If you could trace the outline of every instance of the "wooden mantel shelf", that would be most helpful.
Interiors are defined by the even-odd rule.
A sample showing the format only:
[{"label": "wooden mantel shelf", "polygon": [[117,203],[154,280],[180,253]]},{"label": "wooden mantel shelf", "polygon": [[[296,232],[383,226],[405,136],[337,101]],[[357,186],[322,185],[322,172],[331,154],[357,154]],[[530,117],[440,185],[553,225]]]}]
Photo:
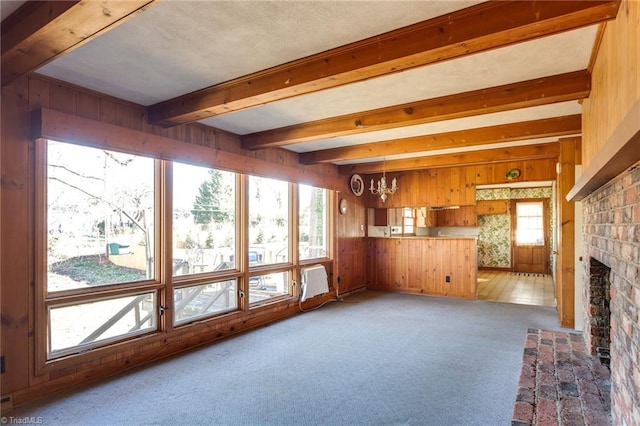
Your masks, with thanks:
[{"label": "wooden mantel shelf", "polygon": [[640,101],[637,101],[605,144],[598,155],[587,168],[565,198],[569,201],[580,201],[619,174],[640,161]]}]

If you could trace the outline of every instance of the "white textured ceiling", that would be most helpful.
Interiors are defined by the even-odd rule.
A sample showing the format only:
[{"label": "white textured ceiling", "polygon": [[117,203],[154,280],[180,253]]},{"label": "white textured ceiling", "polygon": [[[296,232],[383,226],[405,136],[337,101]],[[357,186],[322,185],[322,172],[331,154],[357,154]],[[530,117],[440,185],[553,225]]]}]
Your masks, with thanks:
[{"label": "white textured ceiling", "polygon": [[[245,134],[288,125],[366,110],[464,92],[573,71],[586,69],[597,30],[596,26],[577,30],[439,63],[343,86],[285,100],[204,120],[203,123],[239,134]],[[557,55],[562,51],[574,53],[570,55]]]},{"label": "white textured ceiling", "polygon": [[148,105],[248,74],[441,15],[480,2],[476,1],[196,1],[165,0],[136,17],[40,69],[40,73],[99,91],[108,90],[109,94],[144,105]]},{"label": "white textured ceiling", "polygon": [[[284,63],[481,3],[477,1],[221,1],[188,1],[164,0],[137,16],[37,70],[42,74],[146,106]],[[326,118],[585,69],[588,65],[598,30],[596,25],[363,81],[204,119],[202,123],[241,135]],[[576,101],[572,101],[355,135],[338,137],[284,147],[300,153],[385,140],[511,123],[581,113],[581,105]],[[387,156],[386,160],[455,152],[466,148]],[[22,2],[3,2],[2,19]],[[336,162],[342,164],[377,161],[380,157]],[[550,139],[533,139],[507,145],[542,143]],[[476,150],[489,148],[481,145],[465,149]]]}]

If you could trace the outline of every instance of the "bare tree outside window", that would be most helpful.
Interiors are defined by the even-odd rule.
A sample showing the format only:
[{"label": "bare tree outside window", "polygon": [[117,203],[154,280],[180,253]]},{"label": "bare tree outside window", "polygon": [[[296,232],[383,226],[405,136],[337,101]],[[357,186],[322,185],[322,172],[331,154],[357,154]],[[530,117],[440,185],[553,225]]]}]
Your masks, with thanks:
[{"label": "bare tree outside window", "polygon": [[47,219],[48,247],[48,287],[49,291],[136,281],[154,278],[153,234],[154,226],[154,173],[153,160],[147,158],[57,142],[49,141],[48,146],[48,181],[47,185],[48,209]]},{"label": "bare tree outside window", "polygon": [[46,288],[52,296],[63,290],[91,290],[82,302],[51,304],[47,311],[47,357],[51,358],[73,353],[128,336],[143,334],[157,327],[156,291],[134,291],[127,295],[116,296],[105,294],[101,287],[111,284],[122,284],[155,279],[154,239],[155,215],[154,160],[147,158],[48,140],[46,147],[47,159],[47,209],[46,213],[47,239],[47,265]]}]

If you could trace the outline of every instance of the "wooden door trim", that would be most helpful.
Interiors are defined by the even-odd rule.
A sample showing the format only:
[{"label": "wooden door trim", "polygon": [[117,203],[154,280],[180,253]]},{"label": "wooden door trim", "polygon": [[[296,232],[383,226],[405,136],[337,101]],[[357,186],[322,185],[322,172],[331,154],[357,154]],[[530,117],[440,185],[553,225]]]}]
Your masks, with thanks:
[{"label": "wooden door trim", "polygon": [[551,234],[550,227],[550,213],[549,211],[551,198],[547,197],[543,198],[533,198],[511,199],[509,201],[510,217],[511,257],[511,271],[516,273],[515,250],[516,217],[516,203],[525,202],[543,202],[543,218],[544,240],[545,251],[544,258],[544,274],[551,274],[550,263],[550,257],[551,253],[550,238]]}]

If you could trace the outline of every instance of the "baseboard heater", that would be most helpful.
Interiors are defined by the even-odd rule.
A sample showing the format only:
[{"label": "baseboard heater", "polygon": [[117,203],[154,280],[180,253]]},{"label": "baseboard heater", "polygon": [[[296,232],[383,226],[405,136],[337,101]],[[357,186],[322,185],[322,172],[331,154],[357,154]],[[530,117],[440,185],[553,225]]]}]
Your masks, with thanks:
[{"label": "baseboard heater", "polygon": [[300,301],[302,302],[315,296],[327,293],[329,292],[328,282],[326,270],[322,264],[312,266],[301,269],[301,283],[302,295]]}]

